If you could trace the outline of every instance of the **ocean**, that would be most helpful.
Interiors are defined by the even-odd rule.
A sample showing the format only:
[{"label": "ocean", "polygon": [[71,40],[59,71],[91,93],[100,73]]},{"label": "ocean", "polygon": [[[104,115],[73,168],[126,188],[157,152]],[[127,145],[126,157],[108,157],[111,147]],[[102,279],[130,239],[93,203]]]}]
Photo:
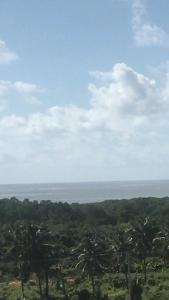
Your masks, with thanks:
[{"label": "ocean", "polygon": [[0,198],[6,198],[15,197],[21,200],[27,198],[31,200],[46,200],[66,202],[71,203],[76,202],[81,203],[94,202],[112,199],[128,199],[136,197],[160,197],[169,196],[169,180],[151,180],[145,181],[123,181],[101,182],[94,182],[72,183],[54,183],[32,184],[0,184]]}]

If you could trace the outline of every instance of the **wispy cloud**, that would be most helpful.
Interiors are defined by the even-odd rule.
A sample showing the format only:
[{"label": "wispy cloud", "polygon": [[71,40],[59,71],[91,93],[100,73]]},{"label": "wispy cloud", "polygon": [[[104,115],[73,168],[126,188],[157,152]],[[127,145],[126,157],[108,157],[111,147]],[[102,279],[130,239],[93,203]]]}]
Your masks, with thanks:
[{"label": "wispy cloud", "polygon": [[8,107],[9,102],[14,102],[14,99],[21,101],[22,105],[25,101],[25,103],[32,104],[40,104],[40,102],[37,96],[42,90],[36,85],[35,84],[21,81],[17,81],[15,82],[0,80],[0,109],[1,111],[4,110],[7,105]]},{"label": "wispy cloud", "polygon": [[149,15],[144,0],[132,0],[132,14],[133,14],[132,18],[132,22],[134,37],[135,41],[138,46],[169,46],[169,36],[167,32],[165,32],[165,30],[159,26],[153,23],[149,20]]},{"label": "wispy cloud", "polygon": [[5,41],[1,40],[0,41],[0,64],[8,64],[18,59],[18,55],[14,52],[9,49],[6,44]]},{"label": "wispy cloud", "polygon": [[40,91],[40,89],[38,88],[36,84],[24,82],[22,81],[18,81],[14,83],[13,86],[13,87],[18,93],[29,94]]}]

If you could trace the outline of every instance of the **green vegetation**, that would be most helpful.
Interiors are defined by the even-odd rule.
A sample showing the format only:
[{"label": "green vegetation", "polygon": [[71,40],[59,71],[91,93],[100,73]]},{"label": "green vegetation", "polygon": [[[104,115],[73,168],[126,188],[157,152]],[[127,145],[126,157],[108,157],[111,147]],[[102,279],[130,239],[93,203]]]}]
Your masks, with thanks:
[{"label": "green vegetation", "polygon": [[50,201],[30,201],[26,199],[22,202],[14,198],[0,200],[0,224],[1,228],[0,251],[0,299],[14,300],[19,299],[43,300],[47,299],[68,300],[86,300],[90,299],[105,300],[161,300],[169,299],[169,198],[141,198],[129,200],[113,200],[89,204],[80,204],[54,203]]}]

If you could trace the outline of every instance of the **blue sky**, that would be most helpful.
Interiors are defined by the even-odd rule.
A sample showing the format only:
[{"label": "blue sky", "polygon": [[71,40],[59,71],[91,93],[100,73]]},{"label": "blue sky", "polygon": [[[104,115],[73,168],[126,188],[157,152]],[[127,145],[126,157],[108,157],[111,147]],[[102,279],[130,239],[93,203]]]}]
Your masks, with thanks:
[{"label": "blue sky", "polygon": [[83,1],[75,0],[31,0],[27,1],[13,0],[0,1],[0,160],[1,164],[0,179],[1,183],[114,180],[137,179],[156,179],[169,178],[169,144],[168,139],[169,121],[169,27],[168,14],[169,4],[167,0],[87,0]]}]

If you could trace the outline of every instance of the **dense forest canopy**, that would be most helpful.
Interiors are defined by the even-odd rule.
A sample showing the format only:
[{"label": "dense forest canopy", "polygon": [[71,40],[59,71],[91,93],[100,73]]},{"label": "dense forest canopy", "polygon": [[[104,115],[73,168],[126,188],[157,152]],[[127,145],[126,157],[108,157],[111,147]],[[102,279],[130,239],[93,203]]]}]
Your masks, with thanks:
[{"label": "dense forest canopy", "polygon": [[40,202],[36,201],[30,201],[27,199],[20,201],[14,197],[10,199],[0,199],[0,224],[13,223],[20,221],[30,221],[38,224],[43,223],[49,223],[54,225],[59,224],[69,224],[69,223],[82,225],[86,224],[101,225],[116,225],[120,223],[127,223],[148,216],[150,217],[160,224],[168,223],[169,207],[169,197],[159,198],[137,198],[129,200],[107,200],[102,202],[86,204],[81,204],[75,203],[71,204],[59,202],[55,202],[43,200]]},{"label": "dense forest canopy", "polygon": [[[109,299],[116,300],[137,300],[141,299],[145,300],[154,299],[155,290],[154,285],[160,292],[160,299],[166,299],[165,295],[169,296],[168,290],[169,248],[169,197],[161,198],[140,198],[128,200],[109,200],[98,203],[82,204],[75,203],[71,204],[59,202],[45,201],[31,201],[27,199],[20,201],[14,198],[0,200],[0,236],[0,285],[0,296],[3,295],[3,299],[15,300],[19,283],[22,299],[33,299],[54,299],[105,300]],[[18,287],[10,289],[11,282]],[[164,288],[160,287],[163,280]]]}]

